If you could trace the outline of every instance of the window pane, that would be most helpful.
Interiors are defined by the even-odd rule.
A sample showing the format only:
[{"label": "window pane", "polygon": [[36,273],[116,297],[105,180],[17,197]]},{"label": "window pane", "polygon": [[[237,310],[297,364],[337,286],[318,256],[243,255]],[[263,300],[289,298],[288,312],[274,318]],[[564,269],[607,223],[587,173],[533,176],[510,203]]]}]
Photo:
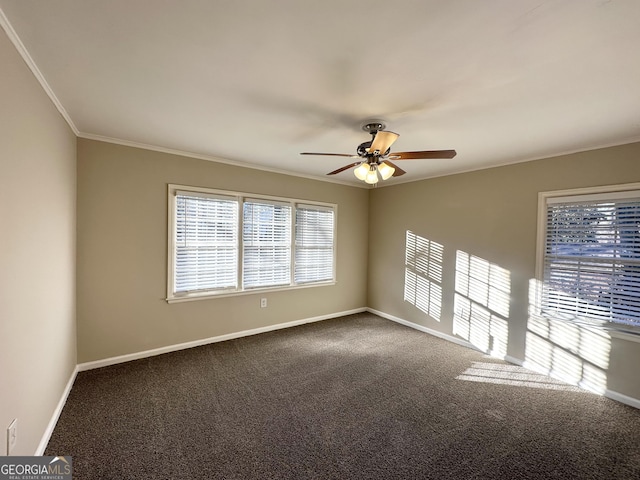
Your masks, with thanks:
[{"label": "window pane", "polygon": [[555,203],[547,206],[547,228],[545,250],[544,289],[543,306],[549,311],[561,316],[603,320],[632,325],[640,325],[640,199],[623,199],[612,201],[605,200],[579,203]]},{"label": "window pane", "polygon": [[333,280],[334,264],[334,210],[299,206],[296,211],[296,236],[295,267],[295,283],[307,283]]},{"label": "window pane", "polygon": [[291,284],[291,206],[267,202],[245,201],[243,208],[243,288],[249,288],[286,285]]},{"label": "window pane", "polygon": [[237,220],[238,204],[235,199],[222,199],[178,194],[176,200],[175,270],[174,293],[217,289],[236,288],[238,255],[237,242]]}]

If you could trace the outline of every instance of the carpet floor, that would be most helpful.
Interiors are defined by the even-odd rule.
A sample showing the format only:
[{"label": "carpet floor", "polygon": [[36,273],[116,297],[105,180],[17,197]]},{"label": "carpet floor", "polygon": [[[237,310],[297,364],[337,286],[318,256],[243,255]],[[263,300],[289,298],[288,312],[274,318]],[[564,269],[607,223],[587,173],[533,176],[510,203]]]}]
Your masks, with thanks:
[{"label": "carpet floor", "polygon": [[367,313],[363,313],[185,350],[79,373],[47,448],[45,455],[73,455],[75,479],[382,479],[640,479],[640,410],[579,389]]}]

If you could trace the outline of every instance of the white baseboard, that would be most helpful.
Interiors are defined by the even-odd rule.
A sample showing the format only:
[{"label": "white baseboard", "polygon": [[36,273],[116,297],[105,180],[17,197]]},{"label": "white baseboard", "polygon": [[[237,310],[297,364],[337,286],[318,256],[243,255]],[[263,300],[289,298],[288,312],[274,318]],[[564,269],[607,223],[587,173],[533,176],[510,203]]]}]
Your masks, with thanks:
[{"label": "white baseboard", "polygon": [[[366,310],[379,316],[401,324],[457,344],[465,347],[480,351],[477,347],[468,342],[450,335],[443,333],[386,313],[368,307]],[[605,392],[595,394],[601,394],[606,397],[633,407],[640,409],[640,400],[617,392],[606,388]],[[558,378],[551,372],[543,371],[530,363],[512,356],[508,355],[503,357],[499,357],[510,363],[538,372],[563,381],[567,379]],[[579,385],[575,385],[581,388],[583,388]]]},{"label": "white baseboard", "polygon": [[42,456],[47,446],[61,413],[69,395],[78,372],[78,366],[76,366],[73,371],[63,391],[60,399],[56,407],[44,433],[34,455],[37,456]]},{"label": "white baseboard", "polygon": [[[604,392],[591,392],[603,396],[638,409],[640,409],[640,400],[606,388]],[[567,380],[557,375],[528,362],[511,356],[506,356],[505,360],[509,362],[523,367],[536,372],[544,374],[556,379],[566,382]],[[588,388],[584,388],[582,385],[569,382],[567,383],[583,388],[588,391],[593,391]]]},{"label": "white baseboard", "polygon": [[608,398],[612,399],[638,409],[640,409],[640,400],[611,390],[607,389],[604,395]]},{"label": "white baseboard", "polygon": [[[199,346],[291,327],[300,325],[363,312],[367,311],[384,318],[420,331],[468,348],[479,351],[477,347],[468,342],[450,335],[440,332],[392,315],[370,308],[359,308],[352,310],[314,317],[218,336],[125,355],[79,364],[75,368],[70,377],[37,449],[35,455],[39,456],[43,455],[72,387],[78,372],[116,364]],[[608,398],[636,408],[640,409],[640,400],[608,389],[603,394]],[[508,355],[503,358],[510,363],[532,369],[528,363],[520,359]]]},{"label": "white baseboard", "polygon": [[[460,338],[440,332],[387,313],[370,308],[366,308],[358,311],[366,311],[395,322],[451,342],[489,355],[492,353],[483,352],[474,345]],[[620,402],[635,408],[640,409],[640,400],[609,389],[606,389],[602,395],[613,400]],[[567,379],[558,378],[549,372],[540,371],[528,362],[509,355],[496,357],[511,363],[533,371],[537,371],[544,374],[563,381]],[[581,388],[583,388],[579,385],[575,385]]]},{"label": "white baseboard", "polygon": [[247,330],[232,333],[168,346],[99,360],[78,364],[77,371],[84,371],[122,363],[167,353],[224,341],[238,338],[296,326],[300,325],[363,312],[368,310],[363,307],[361,308],[293,321]]},{"label": "white baseboard", "polygon": [[296,326],[300,325],[358,313],[365,312],[366,308],[362,307],[357,309],[283,323],[209,338],[169,346],[95,361],[78,364],[74,369],[68,381],[44,433],[34,455],[39,456],[43,455],[74,383],[78,372],[93,369],[157,355],[232,339]]},{"label": "white baseboard", "polygon": [[508,362],[519,366],[523,366],[524,368],[524,361],[515,357],[514,357],[507,355],[504,358],[504,360]]},{"label": "white baseboard", "polygon": [[415,329],[457,344],[475,350],[480,351],[477,347],[470,343],[464,340],[429,328],[395,316],[370,308],[365,309],[371,313],[395,322]]}]

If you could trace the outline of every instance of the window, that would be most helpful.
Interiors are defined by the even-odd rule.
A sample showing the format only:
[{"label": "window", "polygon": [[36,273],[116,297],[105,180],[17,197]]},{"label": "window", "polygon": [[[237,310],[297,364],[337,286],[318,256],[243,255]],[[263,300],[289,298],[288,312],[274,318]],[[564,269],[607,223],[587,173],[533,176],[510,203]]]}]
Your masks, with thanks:
[{"label": "window", "polygon": [[310,205],[299,205],[296,210],[296,234],[295,281],[299,284],[311,283],[331,280],[333,276],[334,234],[334,210],[330,208]]},{"label": "window", "polygon": [[299,202],[295,200],[253,195],[174,185],[169,185],[169,247],[167,300],[171,302],[223,294],[234,294],[268,288],[288,288],[335,282],[335,205],[320,203]]},{"label": "window", "polygon": [[577,195],[566,192],[562,195],[555,195],[552,191],[540,195],[544,210],[542,263],[541,268],[543,313],[555,318],[590,321],[596,324],[604,324],[613,329],[624,329],[629,326],[640,327],[640,185],[621,187],[614,192],[587,193],[583,190]]},{"label": "window", "polygon": [[284,204],[275,204],[257,200],[246,200],[243,207],[243,285],[244,289],[263,287],[289,285],[291,277],[291,206]]}]

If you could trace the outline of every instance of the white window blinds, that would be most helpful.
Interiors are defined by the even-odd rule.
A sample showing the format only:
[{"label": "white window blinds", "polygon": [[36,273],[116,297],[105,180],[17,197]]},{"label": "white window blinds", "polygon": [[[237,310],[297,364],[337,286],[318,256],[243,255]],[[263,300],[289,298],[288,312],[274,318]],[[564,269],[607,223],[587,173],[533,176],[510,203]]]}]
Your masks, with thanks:
[{"label": "white window blinds", "polygon": [[626,198],[591,198],[581,201],[574,198],[566,202],[556,199],[550,199],[547,204],[544,270],[543,309],[561,317],[607,320],[615,323],[640,326],[640,192],[629,192]]},{"label": "white window blinds", "polygon": [[224,198],[190,192],[176,192],[175,230],[175,256],[174,289],[175,293],[237,288],[238,253],[237,243],[238,227],[238,201],[232,197]]},{"label": "white window blinds", "polygon": [[262,201],[246,200],[243,207],[243,288],[252,288],[285,285],[291,284],[291,206],[287,204],[281,204]]},{"label": "white window blinds", "polygon": [[295,261],[295,271],[294,276],[296,283],[306,283],[332,280],[334,273],[334,213],[333,209],[314,206],[298,205],[296,211],[296,225],[295,236],[296,240]]},{"label": "white window blinds", "polygon": [[247,195],[242,193],[170,184],[168,202],[169,213],[168,244],[167,299],[170,303],[208,297],[271,289],[285,289],[331,283],[335,278],[335,205],[260,195]]}]

